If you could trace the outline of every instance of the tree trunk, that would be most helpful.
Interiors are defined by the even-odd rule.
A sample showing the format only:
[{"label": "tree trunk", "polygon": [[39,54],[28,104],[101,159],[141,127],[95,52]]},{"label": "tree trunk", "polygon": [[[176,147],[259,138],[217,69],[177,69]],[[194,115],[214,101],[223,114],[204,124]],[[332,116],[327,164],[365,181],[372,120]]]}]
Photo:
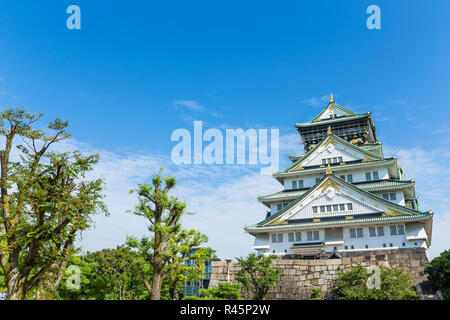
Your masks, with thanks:
[{"label": "tree trunk", "polygon": [[156,267],[153,272],[152,287],[152,289],[150,297],[151,300],[160,300],[161,279],[162,271],[163,270],[158,270],[160,269]]},{"label": "tree trunk", "polygon": [[172,285],[169,290],[170,294],[170,299],[173,300],[178,300],[178,294],[177,285],[178,281],[176,281],[172,283]]},{"label": "tree trunk", "polygon": [[7,275],[5,276],[5,280],[7,287],[7,299],[10,300],[23,300],[25,292],[24,291],[24,281],[19,278],[19,275],[18,268],[13,268],[13,269],[9,271]]}]

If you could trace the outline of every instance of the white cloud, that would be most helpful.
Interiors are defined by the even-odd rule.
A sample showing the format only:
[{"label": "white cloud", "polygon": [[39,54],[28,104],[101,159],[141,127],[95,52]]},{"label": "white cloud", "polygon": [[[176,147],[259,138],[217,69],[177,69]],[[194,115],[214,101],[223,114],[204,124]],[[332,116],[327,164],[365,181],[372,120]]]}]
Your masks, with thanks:
[{"label": "white cloud", "polygon": [[329,101],[329,97],[325,95],[324,96],[318,97],[313,97],[302,100],[301,102],[306,105],[314,107],[323,107],[325,106],[324,102],[325,103]]},{"label": "white cloud", "polygon": [[442,148],[428,149],[424,147],[417,147],[409,149],[390,147],[384,147],[385,155],[396,155],[404,170],[408,179],[413,177],[415,180],[416,194],[419,199],[419,204],[422,211],[428,210],[432,210],[434,213],[432,245],[429,251],[430,258],[438,255],[443,251],[450,248],[450,199],[448,195],[450,187],[450,169],[448,166],[450,159],[450,150]]},{"label": "white cloud", "polygon": [[204,109],[198,102],[191,100],[179,100],[172,103],[177,107],[184,107],[192,111],[200,111]]}]

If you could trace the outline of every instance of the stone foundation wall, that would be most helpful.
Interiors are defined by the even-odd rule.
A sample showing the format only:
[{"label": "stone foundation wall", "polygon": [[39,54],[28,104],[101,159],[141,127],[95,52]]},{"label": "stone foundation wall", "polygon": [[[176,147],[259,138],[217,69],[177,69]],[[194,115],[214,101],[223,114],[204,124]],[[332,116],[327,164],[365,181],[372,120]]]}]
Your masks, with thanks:
[{"label": "stone foundation wall", "polygon": [[[421,248],[408,248],[404,249],[396,249],[344,252],[341,259],[321,259],[309,260],[295,259],[291,256],[281,257],[273,261],[273,266],[281,269],[281,275],[274,288],[270,290],[266,298],[268,299],[287,300],[294,300],[309,299],[311,292],[311,288],[321,288],[326,298],[331,298],[329,293],[335,280],[340,273],[347,270],[353,265],[361,264],[366,267],[371,266],[381,266],[393,268],[400,268],[411,274],[417,283],[421,283],[427,280],[424,272],[424,268],[429,262],[425,249]],[[210,285],[213,286],[220,282],[224,282],[229,281],[235,284],[234,273],[240,269],[237,261],[214,261],[213,266]],[[251,298],[250,294],[242,290],[242,296],[248,299]]]}]

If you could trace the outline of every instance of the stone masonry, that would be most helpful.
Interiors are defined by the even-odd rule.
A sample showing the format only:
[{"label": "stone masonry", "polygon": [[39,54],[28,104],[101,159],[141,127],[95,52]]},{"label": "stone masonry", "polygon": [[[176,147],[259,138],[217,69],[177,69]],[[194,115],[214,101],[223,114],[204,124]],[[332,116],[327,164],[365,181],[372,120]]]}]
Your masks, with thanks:
[{"label": "stone masonry", "polygon": [[[311,260],[295,259],[292,257],[286,256],[278,258],[273,262],[273,266],[281,269],[281,275],[274,288],[270,290],[266,298],[280,300],[294,300],[309,299],[312,288],[321,288],[325,298],[330,298],[329,293],[338,274],[349,269],[353,265],[360,264],[365,267],[372,266],[381,266],[393,268],[400,268],[412,275],[416,283],[422,283],[426,281],[426,276],[424,273],[424,268],[429,262],[425,249],[421,248],[407,248],[403,249],[395,249],[346,252],[341,259],[319,259]],[[220,282],[224,282],[229,281],[235,284],[234,274],[239,268],[237,261],[214,261],[213,266],[210,285],[213,286]],[[241,295],[249,300],[251,297],[248,293],[243,290]]]}]

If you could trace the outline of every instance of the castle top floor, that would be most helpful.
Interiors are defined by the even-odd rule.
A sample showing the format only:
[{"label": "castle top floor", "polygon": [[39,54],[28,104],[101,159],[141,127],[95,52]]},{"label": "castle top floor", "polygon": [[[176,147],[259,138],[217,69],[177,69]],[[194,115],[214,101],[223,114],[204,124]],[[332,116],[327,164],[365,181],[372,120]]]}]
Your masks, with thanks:
[{"label": "castle top floor", "polygon": [[306,151],[310,150],[320,141],[327,136],[328,129],[331,128],[332,132],[351,143],[359,146],[362,145],[377,142],[375,125],[373,124],[370,112],[359,114],[353,112],[340,105],[335,102],[332,95],[330,95],[330,100],[326,108],[310,122],[302,123],[296,123],[295,126],[301,136]]}]

